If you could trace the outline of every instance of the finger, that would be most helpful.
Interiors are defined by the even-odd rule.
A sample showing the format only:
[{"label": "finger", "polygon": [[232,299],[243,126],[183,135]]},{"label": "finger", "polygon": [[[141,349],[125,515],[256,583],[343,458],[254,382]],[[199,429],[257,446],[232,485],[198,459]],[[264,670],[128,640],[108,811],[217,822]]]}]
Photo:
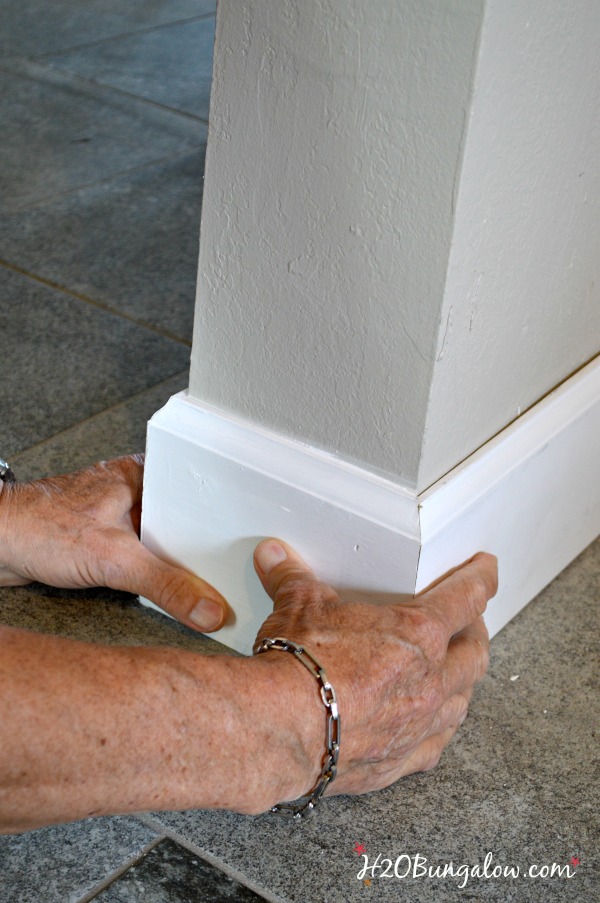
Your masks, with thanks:
[{"label": "finger", "polygon": [[477,552],[469,558],[442,574],[430,583],[416,594],[417,599],[421,596],[433,589],[444,580],[446,580],[466,565],[471,563],[479,555],[485,555],[490,554],[487,552]]},{"label": "finger", "polygon": [[483,617],[479,617],[476,621],[466,627],[451,639],[443,671],[446,691],[450,693],[461,691],[481,680],[486,673],[489,663],[489,635]]},{"label": "finger", "polygon": [[144,468],[144,456],[140,454],[135,454],[126,456],[100,463],[98,466],[112,473],[115,477],[120,476],[130,489],[133,503],[140,502],[142,495]]},{"label": "finger", "polygon": [[436,735],[443,732],[447,729],[452,727],[457,728],[461,725],[467,716],[468,708],[472,695],[473,688],[469,687],[463,691],[458,692],[448,698],[438,710],[435,714],[423,738]]},{"label": "finger", "polygon": [[137,502],[132,505],[130,512],[130,518],[131,526],[133,530],[137,537],[140,537],[141,531],[141,503]]},{"label": "finger", "polygon": [[496,557],[487,553],[479,553],[418,597],[424,608],[429,610],[443,625],[449,638],[482,615],[490,598],[497,592],[498,582]]},{"label": "finger", "polygon": [[133,454],[102,463],[100,466],[110,471],[114,471],[120,474],[127,490],[126,498],[120,498],[120,504],[126,506],[126,510],[123,512],[125,519],[129,518],[135,534],[139,537],[141,528],[142,497],[145,455],[141,454]]},{"label": "finger", "polygon": [[454,724],[437,733],[424,738],[413,750],[410,754],[397,760],[391,757],[376,765],[370,764],[368,772],[362,767],[353,774],[344,773],[340,778],[339,782],[334,782],[325,795],[341,793],[363,793],[385,788],[402,778],[414,773],[430,770],[436,766],[444,750],[458,730],[460,724]]},{"label": "finger", "polygon": [[141,595],[148,599],[189,627],[204,632],[211,632],[222,627],[231,616],[230,608],[223,596],[207,582],[185,570],[160,559],[147,549],[133,536],[127,536],[121,541],[118,551],[113,547],[113,558],[106,585]]},{"label": "finger", "polygon": [[483,618],[479,617],[450,640],[446,657],[441,674],[444,691],[448,696],[463,691],[482,679],[486,672],[489,662],[489,637]]},{"label": "finger", "polygon": [[271,538],[260,543],[255,550],[254,557],[255,570],[265,590],[274,602],[275,608],[287,601],[291,594],[311,592],[317,593],[323,601],[339,598],[331,586],[318,581],[314,573],[299,555],[290,546],[278,539]]},{"label": "finger", "polygon": [[443,731],[437,734],[431,736],[422,741],[403,764],[401,776],[406,776],[413,773],[431,770],[437,765],[444,750],[455,734],[458,729],[459,725],[455,725],[447,728]]}]

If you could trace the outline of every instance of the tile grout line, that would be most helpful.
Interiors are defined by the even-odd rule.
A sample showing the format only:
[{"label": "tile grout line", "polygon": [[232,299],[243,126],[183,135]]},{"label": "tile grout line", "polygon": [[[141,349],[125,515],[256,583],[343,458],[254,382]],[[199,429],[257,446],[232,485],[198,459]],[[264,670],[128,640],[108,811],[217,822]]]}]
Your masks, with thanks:
[{"label": "tile grout line", "polygon": [[89,77],[58,66],[52,66],[47,64],[37,63],[39,65],[81,81],[99,88],[107,90],[157,109],[181,116],[188,120],[208,125],[208,120],[200,118],[194,114],[142,96],[94,78]]},{"label": "tile grout line", "polygon": [[161,835],[148,843],[136,854],[128,860],[121,866],[101,881],[90,891],[73,903],[88,903],[98,896],[101,892],[107,888],[123,875],[133,866],[143,859],[148,853],[166,839],[166,835]]},{"label": "tile grout line", "polygon": [[107,408],[97,412],[58,432],[27,447],[22,449],[16,454],[11,456],[11,460],[17,462],[21,456],[41,448],[46,445],[67,434],[74,429],[88,424],[127,405],[145,394],[154,390],[167,383],[171,380],[188,373],[188,370],[182,370],[168,376],[151,386],[145,388],[112,405]]},{"label": "tile grout line", "polygon": [[140,327],[187,347],[191,347],[192,343],[166,330],[161,329],[127,314],[120,310],[82,293],[77,292],[59,283],[37,274],[10,262],[0,258],[0,266],[18,274],[31,279],[45,286],[68,295],[82,302],[86,303],[112,315],[117,316]]},{"label": "tile grout line", "polygon": [[50,51],[46,53],[24,57],[27,59],[38,61],[51,56],[56,56],[87,49],[115,41],[120,41],[146,34],[162,29],[205,20],[212,18],[216,18],[216,12],[212,12],[186,18],[178,19],[127,32],[123,32],[115,35],[89,42],[85,42],[55,51]]},{"label": "tile grout line", "polygon": [[[158,158],[140,165],[121,170],[95,181],[85,183],[55,194],[45,196],[34,201],[5,209],[5,214],[10,216],[25,212],[33,211],[47,204],[54,203],[84,190],[101,186],[110,187],[110,183],[131,174],[135,175],[153,167],[158,167],[170,162],[194,155],[206,145],[204,141],[194,147]],[[208,123],[202,121],[204,125]]]},{"label": "tile grout line", "polygon": [[[69,87],[73,87],[73,83],[87,86],[93,91],[94,99],[101,100],[101,92],[108,92],[138,103],[163,113],[167,113],[176,119],[207,125],[208,121],[191,113],[177,109],[142,96],[85,76],[73,71],[25,57],[12,57],[12,64],[0,63],[0,71],[10,75],[28,79],[47,86],[52,84],[52,76],[57,81],[63,80],[63,84],[58,87],[64,87],[65,80]],[[43,77],[45,72],[47,79]]]},{"label": "tile grout line", "polygon": [[[231,878],[257,894],[268,903],[290,903],[287,899],[282,897],[263,887],[240,871],[230,866],[218,857],[195,844],[182,835],[170,829],[151,816],[143,813],[139,813],[133,816],[147,827],[164,833],[165,837],[169,839],[188,850]],[[84,903],[84,901],[78,901],[78,903]]]}]

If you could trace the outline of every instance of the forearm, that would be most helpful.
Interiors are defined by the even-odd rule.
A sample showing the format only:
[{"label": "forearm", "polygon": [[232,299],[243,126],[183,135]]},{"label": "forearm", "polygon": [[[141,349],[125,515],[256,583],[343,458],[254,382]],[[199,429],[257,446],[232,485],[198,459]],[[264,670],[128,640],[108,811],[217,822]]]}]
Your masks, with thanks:
[{"label": "forearm", "polygon": [[13,580],[14,574],[8,560],[8,553],[10,536],[8,522],[6,515],[6,506],[7,508],[6,493],[4,495],[5,483],[0,480],[0,586],[14,585]]},{"label": "forearm", "polygon": [[8,547],[8,525],[4,513],[6,505],[6,496],[2,497],[5,487],[5,483],[0,479],[0,586],[10,585],[9,568],[6,560],[6,551]]},{"label": "forearm", "polygon": [[244,812],[261,812],[280,799],[296,797],[311,786],[319,772],[321,733],[319,702],[295,663],[268,656],[246,659],[223,656],[206,657],[171,649],[104,647],[0,627],[0,831],[12,832],[89,816],[159,809],[226,808]]},{"label": "forearm", "polygon": [[[18,548],[24,544],[30,552],[33,542],[33,536],[28,524],[22,524],[23,505],[19,506],[16,496],[17,492],[14,483],[6,484],[0,480],[0,586],[14,586],[27,584],[35,579],[35,575],[26,575],[19,566],[23,563]],[[19,491],[28,503],[26,487],[20,486]],[[29,511],[36,520],[36,506],[32,504]]]}]

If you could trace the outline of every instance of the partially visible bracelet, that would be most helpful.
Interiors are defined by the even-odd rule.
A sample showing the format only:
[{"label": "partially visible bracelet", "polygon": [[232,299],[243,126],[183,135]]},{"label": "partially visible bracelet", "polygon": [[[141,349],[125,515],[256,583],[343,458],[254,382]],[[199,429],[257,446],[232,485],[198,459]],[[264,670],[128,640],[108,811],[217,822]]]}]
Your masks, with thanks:
[{"label": "partially visible bracelet", "polygon": [[272,650],[291,652],[319,683],[321,698],[326,710],[326,750],[323,761],[321,775],[312,790],[297,802],[280,803],[270,808],[271,813],[289,817],[299,820],[311,814],[329,784],[336,776],[341,734],[341,717],[338,710],[337,699],[333,686],[329,683],[324,670],[316,658],[299,644],[280,637],[275,638],[263,638],[257,650],[257,654]]},{"label": "partially visible bracelet", "polygon": [[7,462],[0,457],[0,481],[7,483],[12,483],[16,482],[16,478],[12,470]]}]

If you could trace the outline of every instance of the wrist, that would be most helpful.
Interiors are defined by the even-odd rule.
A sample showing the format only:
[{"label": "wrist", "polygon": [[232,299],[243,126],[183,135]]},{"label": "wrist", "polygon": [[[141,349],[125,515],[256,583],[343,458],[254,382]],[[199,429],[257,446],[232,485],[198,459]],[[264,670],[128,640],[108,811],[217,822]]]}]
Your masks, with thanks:
[{"label": "wrist", "polygon": [[6,484],[0,479],[0,585],[8,585],[4,580],[4,576],[8,566],[9,553],[8,546],[9,538],[10,534],[8,528],[6,509],[8,508],[7,499],[9,492]]},{"label": "wrist", "polygon": [[[7,728],[8,755],[0,763],[0,796],[5,795],[0,820],[11,818],[19,830],[82,817],[162,809],[216,808],[257,815],[285,798],[296,798],[311,789],[320,772],[323,738],[322,714],[312,692],[311,680],[293,660],[270,660],[271,654],[247,659],[226,655],[208,656],[164,648],[97,646],[6,628],[2,656],[7,662],[8,689],[1,717]],[[70,739],[66,752],[54,739],[68,734]],[[25,762],[16,781],[12,763]],[[17,717],[23,706],[32,714],[31,720]],[[39,681],[39,662],[44,661],[44,680]],[[78,711],[77,726],[73,726],[71,711]]]},{"label": "wrist", "polygon": [[336,776],[340,745],[341,719],[335,689],[329,681],[322,664],[304,645],[283,637],[265,637],[259,643],[256,649],[256,654],[275,651],[291,655],[316,680],[321,700],[325,709],[326,734],[325,751],[322,760],[322,767],[318,778],[309,791],[290,799],[286,797],[272,807],[271,812],[295,819],[302,819],[312,812]]},{"label": "wrist", "polygon": [[260,814],[280,802],[297,798],[311,790],[319,776],[323,753],[324,731],[323,707],[315,683],[299,664],[276,653],[268,654],[243,659],[225,654],[213,657],[194,656],[195,685],[193,703],[187,714],[191,718],[190,731],[196,741],[190,751],[194,759],[198,756],[211,764],[203,780],[197,781],[197,772],[190,773],[191,782],[186,791],[186,806],[229,809],[246,814]]},{"label": "wrist", "polygon": [[272,650],[252,659],[255,671],[263,670],[263,694],[268,706],[268,715],[265,721],[269,734],[268,742],[273,743],[275,755],[267,808],[286,801],[292,801],[304,796],[313,789],[321,774],[321,768],[324,752],[325,728],[325,715],[318,685],[303,665],[291,655]]},{"label": "wrist", "polygon": [[27,584],[30,580],[23,577],[19,570],[20,565],[17,542],[19,535],[23,534],[22,527],[17,524],[17,498],[22,486],[11,482],[5,483],[0,480],[0,586],[13,586]]},{"label": "wrist", "polygon": [[231,691],[235,698],[235,709],[241,719],[229,741],[238,750],[238,758],[233,770],[238,781],[237,790],[230,785],[236,797],[227,801],[226,806],[247,814],[260,814],[283,800],[294,800],[310,791],[318,778],[323,752],[324,718],[317,687],[298,662],[274,652],[255,657],[240,659],[225,656],[231,676]]}]

